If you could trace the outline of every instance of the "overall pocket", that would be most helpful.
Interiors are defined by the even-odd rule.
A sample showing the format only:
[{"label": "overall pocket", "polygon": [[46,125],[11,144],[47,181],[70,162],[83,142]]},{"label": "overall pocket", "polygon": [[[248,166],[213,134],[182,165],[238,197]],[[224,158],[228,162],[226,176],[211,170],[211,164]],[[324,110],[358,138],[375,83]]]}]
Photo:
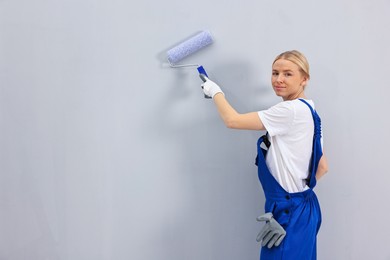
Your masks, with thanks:
[{"label": "overall pocket", "polygon": [[275,201],[273,204],[273,208],[272,212],[275,219],[278,223],[284,227],[289,223],[291,214],[291,203],[290,205],[289,201]]}]

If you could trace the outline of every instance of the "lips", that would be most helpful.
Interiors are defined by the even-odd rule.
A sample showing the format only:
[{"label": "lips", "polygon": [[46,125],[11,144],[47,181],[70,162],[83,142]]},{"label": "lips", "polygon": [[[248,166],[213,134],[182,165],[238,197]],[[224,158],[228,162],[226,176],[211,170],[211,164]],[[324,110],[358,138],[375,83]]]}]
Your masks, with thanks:
[{"label": "lips", "polygon": [[286,87],[278,86],[274,86],[275,90],[281,90],[285,88]]}]

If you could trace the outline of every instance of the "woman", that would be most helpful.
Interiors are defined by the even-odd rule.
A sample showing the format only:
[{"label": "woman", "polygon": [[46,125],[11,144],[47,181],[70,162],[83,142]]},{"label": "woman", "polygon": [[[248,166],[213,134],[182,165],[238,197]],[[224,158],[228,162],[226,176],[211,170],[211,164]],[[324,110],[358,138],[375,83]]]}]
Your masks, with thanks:
[{"label": "woman", "polygon": [[272,73],[271,82],[276,95],[281,97],[283,101],[266,110],[242,114],[238,113],[227,101],[220,87],[209,79],[201,86],[205,94],[212,97],[220,115],[227,127],[235,129],[258,130],[266,130],[267,134],[258,139],[258,154],[256,161],[258,168],[258,174],[266,197],[265,210],[266,214],[258,217],[257,221],[266,221],[263,229],[259,234],[257,240],[262,240],[261,259],[290,259],[295,260],[316,259],[316,238],[321,222],[321,213],[318,201],[313,189],[317,182],[328,170],[327,160],[322,150],[321,125],[319,116],[314,109],[314,102],[306,98],[304,90],[310,78],[308,62],[302,53],[294,50],[285,52],[277,56],[272,65]]}]

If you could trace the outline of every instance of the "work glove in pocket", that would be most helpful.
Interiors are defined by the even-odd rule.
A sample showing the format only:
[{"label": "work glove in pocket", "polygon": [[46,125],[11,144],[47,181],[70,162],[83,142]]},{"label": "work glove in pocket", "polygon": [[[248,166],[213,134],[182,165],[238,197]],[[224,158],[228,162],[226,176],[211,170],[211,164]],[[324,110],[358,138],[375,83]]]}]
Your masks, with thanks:
[{"label": "work glove in pocket", "polygon": [[265,223],[262,229],[258,235],[256,240],[258,242],[262,241],[262,246],[266,246],[266,244],[268,248],[272,248],[274,246],[279,246],[283,240],[286,235],[286,232],[282,226],[273,218],[273,213],[269,212],[265,214],[258,217],[257,216],[257,221],[261,222],[265,222]]}]

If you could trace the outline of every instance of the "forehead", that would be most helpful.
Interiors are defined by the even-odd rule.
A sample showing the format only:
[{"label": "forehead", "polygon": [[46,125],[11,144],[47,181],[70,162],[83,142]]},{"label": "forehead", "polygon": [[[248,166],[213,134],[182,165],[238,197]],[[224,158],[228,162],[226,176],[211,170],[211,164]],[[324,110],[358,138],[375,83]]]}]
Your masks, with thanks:
[{"label": "forehead", "polygon": [[288,60],[284,59],[280,59],[276,61],[275,62],[272,66],[273,71],[274,70],[283,71],[289,70],[294,71],[299,71],[299,66],[294,63]]}]

